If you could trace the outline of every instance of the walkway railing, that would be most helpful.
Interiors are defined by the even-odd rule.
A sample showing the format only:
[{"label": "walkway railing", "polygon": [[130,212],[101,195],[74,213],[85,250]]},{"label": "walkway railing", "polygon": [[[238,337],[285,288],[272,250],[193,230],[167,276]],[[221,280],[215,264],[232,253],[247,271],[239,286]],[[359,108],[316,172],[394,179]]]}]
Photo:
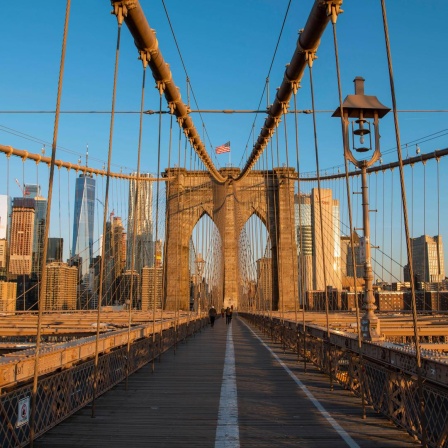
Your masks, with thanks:
[{"label": "walkway railing", "polygon": [[[346,336],[339,332],[331,332],[330,341],[327,337],[327,331],[314,326],[307,326],[304,333],[302,325],[296,327],[295,323],[265,316],[239,313],[239,316],[248,320],[270,336],[274,340],[283,344],[286,349],[296,352],[300,358],[310,362],[354,394],[360,397],[363,389],[366,402],[417,439],[422,440],[422,423],[419,408],[419,398],[417,380],[415,369],[415,356],[408,352],[392,349],[380,344],[363,343],[362,358],[357,348],[356,339],[351,335]],[[432,359],[423,359],[423,366],[425,409],[425,424],[427,443],[430,447],[448,447],[448,367],[446,363]]]},{"label": "walkway railing", "polygon": [[[0,428],[0,447],[5,448],[26,446],[30,440],[30,417],[34,418],[35,437],[41,435],[80,409],[91,403],[94,395],[94,357],[86,362],[40,379],[38,384],[36,413],[33,417],[29,415],[32,387],[31,383],[0,396],[0,412],[2,424]],[[129,373],[133,373],[162,354],[177,343],[184,340],[197,332],[208,323],[208,318],[201,318],[179,325],[176,330],[174,326],[157,333],[153,340],[152,335],[132,342],[129,352],[125,341],[121,347],[102,355],[99,359],[97,382],[96,397],[104,393],[125,379],[129,367]]]}]

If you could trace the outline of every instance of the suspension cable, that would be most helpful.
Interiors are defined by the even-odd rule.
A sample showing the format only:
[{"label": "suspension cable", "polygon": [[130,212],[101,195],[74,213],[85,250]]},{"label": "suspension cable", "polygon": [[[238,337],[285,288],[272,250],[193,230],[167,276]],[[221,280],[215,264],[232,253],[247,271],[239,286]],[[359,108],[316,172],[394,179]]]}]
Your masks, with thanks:
[{"label": "suspension cable", "polygon": [[37,391],[39,372],[39,360],[41,344],[42,318],[45,301],[47,284],[46,263],[51,213],[51,206],[53,190],[53,182],[59,124],[60,110],[60,104],[62,96],[62,89],[65,63],[66,49],[70,12],[71,0],[67,0],[66,7],[61,57],[59,72],[56,107],[53,136],[51,161],[49,178],[48,197],[44,236],[44,241],[41,260],[42,271],[40,287],[38,291],[39,302],[38,303],[38,316],[35,353],[31,411],[30,428],[30,446],[33,447],[36,428],[36,419]]},{"label": "suspension cable", "polygon": [[[333,390],[332,365],[332,359],[330,338],[329,315],[329,305],[326,270],[326,248],[323,225],[321,181],[320,176],[319,157],[316,122],[316,114],[313,113],[313,127],[314,143],[316,166],[317,174],[319,210],[320,234],[322,245],[323,278],[324,284],[325,307],[326,317],[328,351],[329,353],[329,370],[330,390]],[[313,78],[313,70],[312,70],[314,54],[310,53],[308,55],[308,60],[310,83],[311,98],[313,111],[315,107],[314,101],[315,102]]]},{"label": "suspension cable", "polygon": [[[355,303],[358,340],[360,370],[359,370],[362,413],[362,418],[366,419],[366,403],[364,389],[363,360],[361,329],[361,319],[359,310],[358,293],[358,285],[356,259],[355,254],[354,230],[352,208],[350,184],[349,175],[348,160],[344,156],[345,180],[345,187],[347,195],[347,207],[349,224],[350,242],[353,271],[353,278],[355,293]],[[342,98],[342,91],[341,74],[339,60],[339,50],[336,27],[337,13],[336,8],[333,4],[331,11],[331,19],[333,31],[333,41],[336,69],[336,74],[338,86],[338,90],[339,106],[341,114],[342,143],[344,147],[348,144],[344,130],[344,110]]]},{"label": "suspension cable", "polygon": [[425,406],[425,401],[423,389],[421,351],[419,336],[417,310],[416,303],[415,284],[410,233],[409,234],[408,214],[406,200],[406,188],[404,178],[402,155],[396,100],[390,43],[387,19],[386,11],[385,0],[381,0],[381,4],[385,39],[388,65],[394,120],[397,151],[399,162],[399,166],[401,189],[402,202],[405,228],[409,270],[411,286],[412,309],[417,369],[417,378],[419,398],[419,408],[421,423],[422,444],[425,448],[427,444]]},{"label": "suspension cable", "polygon": [[113,135],[114,129],[116,93],[120,50],[121,32],[125,11],[121,5],[114,5],[114,13],[117,18],[117,43],[116,47],[113,85],[109,140],[106,179],[105,196],[103,208],[103,238],[102,242],[99,287],[99,296],[98,296],[95,347],[94,376],[93,387],[92,410],[91,417],[95,418],[95,403],[97,394],[98,380],[99,348],[99,341],[101,314],[101,308],[103,297],[103,284],[105,265],[106,245],[107,223],[108,204],[109,200],[110,177],[113,141]]}]

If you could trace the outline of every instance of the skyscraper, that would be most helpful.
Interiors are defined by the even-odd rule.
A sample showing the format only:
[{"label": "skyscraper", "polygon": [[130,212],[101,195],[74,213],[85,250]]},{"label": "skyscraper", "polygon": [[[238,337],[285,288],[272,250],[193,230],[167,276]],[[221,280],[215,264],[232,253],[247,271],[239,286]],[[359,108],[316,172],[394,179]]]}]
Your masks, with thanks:
[{"label": "skyscraper", "polygon": [[46,265],[47,279],[47,283],[44,298],[44,310],[73,310],[77,308],[77,288],[78,272],[76,267],[70,267],[65,263],[54,262]]},{"label": "skyscraper", "polygon": [[325,290],[328,286],[340,290],[342,286],[341,275],[341,249],[340,232],[339,201],[332,198],[332,191],[328,189],[321,189],[320,194],[321,203],[319,205],[319,189],[313,189],[310,195],[305,194],[295,195],[295,211],[297,230],[297,243],[299,259],[299,270],[302,283],[301,289],[306,291],[315,290]]},{"label": "skyscraper", "polygon": [[342,288],[340,265],[340,241],[339,218],[339,201],[332,198],[332,189],[320,189],[320,205],[319,202],[319,189],[313,189],[311,193],[313,233],[313,278],[315,290],[324,290],[329,286],[339,290]]},{"label": "skyscraper", "polygon": [[7,237],[8,224],[9,206],[9,197],[6,195],[0,195],[0,239],[6,239]]},{"label": "skyscraper", "polygon": [[[434,283],[441,282],[445,277],[443,246],[442,237],[440,234],[433,237],[427,235],[423,235],[416,238],[411,238],[413,270],[417,281],[422,282],[429,282]],[[409,267],[407,267],[407,273],[405,268],[405,281],[409,281]]]},{"label": "skyscraper", "polygon": [[260,308],[267,310],[272,309],[272,258],[268,258],[264,257],[256,260],[257,272],[257,289],[259,304]]},{"label": "skyscraper", "polygon": [[63,238],[58,238],[50,237],[48,239],[47,262],[47,263],[56,262],[62,262],[63,250]]},{"label": "skyscraper", "polygon": [[31,274],[32,268],[33,239],[34,233],[35,207],[35,200],[27,198],[14,198],[12,212],[10,246],[10,257],[9,270],[10,274],[23,275]]},{"label": "skyscraper", "polygon": [[[131,179],[129,186],[129,201],[128,222],[127,235],[128,233],[127,256],[127,268],[131,270],[131,256],[132,246],[134,239],[134,220],[136,220],[136,224],[134,254],[134,270],[141,273],[141,269],[146,266],[150,267],[154,265],[153,221],[152,218],[152,182],[145,180],[139,182],[138,195],[137,192],[137,179]],[[147,179],[153,176],[149,173],[143,173],[139,177]],[[135,203],[136,195],[137,193],[137,203]],[[132,174],[136,177],[136,172]]]},{"label": "skyscraper", "polygon": [[41,196],[41,189],[39,184],[25,184],[24,187],[23,194],[25,198],[35,199],[35,212],[34,225],[33,244],[32,267],[32,273],[40,275],[41,268],[40,267],[42,254],[43,250],[45,226],[47,206],[47,199]]},{"label": "skyscraper", "polygon": [[304,293],[305,291],[313,289],[313,265],[312,260],[313,252],[312,213],[311,198],[309,195],[301,194],[299,195],[295,195],[295,219],[297,231],[297,246],[299,261],[299,288],[301,303],[303,303]]},{"label": "skyscraper", "polygon": [[41,259],[44,245],[45,227],[47,207],[47,199],[37,195],[34,199],[35,201],[36,209],[34,224],[33,249],[32,272],[40,275],[41,271]]},{"label": "skyscraper", "polygon": [[95,179],[90,175],[81,174],[76,180],[75,193],[75,206],[73,232],[73,240],[71,256],[79,255],[83,261],[81,268],[81,272],[83,277],[88,275],[90,263],[93,257],[93,243],[94,221],[95,191]]}]

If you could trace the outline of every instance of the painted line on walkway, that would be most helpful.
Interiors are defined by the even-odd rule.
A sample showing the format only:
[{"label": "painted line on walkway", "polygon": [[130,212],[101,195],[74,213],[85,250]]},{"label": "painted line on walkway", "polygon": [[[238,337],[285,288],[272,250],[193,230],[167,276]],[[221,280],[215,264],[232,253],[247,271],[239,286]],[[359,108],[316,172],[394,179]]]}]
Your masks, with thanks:
[{"label": "painted line on walkway", "polygon": [[290,376],[302,390],[309,399],[313,404],[347,444],[350,448],[360,448],[359,446],[350,436],[325,409],[322,404],[318,401],[308,389],[301,381],[283,362],[271,349],[250,327],[246,322],[241,319],[240,320],[253,334],[271,354]]},{"label": "painted line on walkway", "polygon": [[215,448],[240,448],[239,436],[238,415],[238,407],[235,363],[234,348],[232,330],[232,325],[230,324],[227,329],[226,349],[219,407],[218,418],[215,441]]}]

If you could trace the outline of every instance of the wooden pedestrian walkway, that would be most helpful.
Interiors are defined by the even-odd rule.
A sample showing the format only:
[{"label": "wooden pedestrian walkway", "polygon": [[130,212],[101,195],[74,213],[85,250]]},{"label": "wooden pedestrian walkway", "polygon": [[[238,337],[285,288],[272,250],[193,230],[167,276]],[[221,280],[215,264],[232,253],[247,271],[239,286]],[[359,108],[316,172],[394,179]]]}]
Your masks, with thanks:
[{"label": "wooden pedestrian walkway", "polygon": [[84,447],[132,448],[145,447],[164,447],[169,448],[236,447],[353,447],[414,447],[421,446],[406,433],[368,408],[367,419],[362,420],[360,400],[336,385],[334,390],[330,391],[328,378],[309,365],[306,374],[294,353],[283,353],[282,348],[257,331],[248,327],[244,321],[236,316],[229,326],[220,317],[213,328],[208,327],[173,350],[166,353],[152,365],[147,365],[129,378],[127,391],[123,382],[96,401],[95,418],[91,418],[91,407],[83,409],[35,441],[34,446],[39,448]]}]

